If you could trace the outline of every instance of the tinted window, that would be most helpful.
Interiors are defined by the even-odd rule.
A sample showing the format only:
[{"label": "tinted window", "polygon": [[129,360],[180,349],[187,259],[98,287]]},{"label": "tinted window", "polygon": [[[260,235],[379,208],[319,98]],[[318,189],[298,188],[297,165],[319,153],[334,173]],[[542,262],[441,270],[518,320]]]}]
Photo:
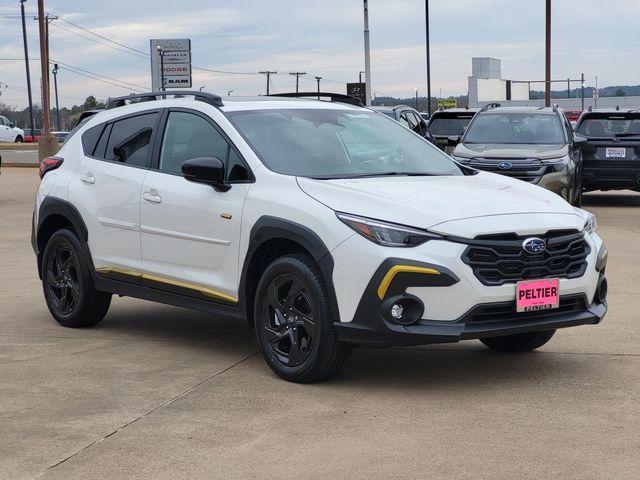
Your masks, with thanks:
[{"label": "tinted window", "polygon": [[0,125],[4,125],[8,126],[9,124],[9,120],[4,117],[0,117]]},{"label": "tinted window", "polygon": [[[83,149],[85,154],[90,156],[94,155],[95,149],[102,132],[105,126],[104,124],[100,124],[87,130],[82,136],[82,141]],[[69,136],[73,135],[73,131]]]},{"label": "tinted window", "polygon": [[270,109],[266,110],[227,112],[228,117],[268,168],[283,174],[322,178],[412,174],[419,175],[458,175],[463,174],[450,158],[424,140],[393,121],[373,112],[356,110],[311,109]]},{"label": "tinted window", "polygon": [[170,173],[181,173],[181,163],[187,160],[200,157],[217,157],[226,163],[227,157],[228,143],[215,127],[205,119],[197,115],[184,112],[170,112],[167,123],[161,149],[159,169]]},{"label": "tinted window", "polygon": [[114,122],[112,127],[104,157],[107,160],[123,163],[136,166],[147,167],[150,165],[150,143],[152,136],[159,114],[155,112],[127,118],[120,120]]},{"label": "tinted window", "polygon": [[433,135],[444,136],[452,136],[457,135],[461,137],[474,115],[460,116],[461,117],[445,115],[434,115],[429,125],[429,130]]},{"label": "tinted window", "polygon": [[245,181],[249,179],[250,175],[248,170],[244,163],[235,149],[232,148],[230,151],[229,156],[227,167],[226,169],[227,173],[227,181],[232,182]]},{"label": "tinted window", "polygon": [[517,113],[498,113],[483,113],[478,115],[468,128],[463,143],[506,144],[561,144],[566,143],[561,123],[557,115],[553,114]]},{"label": "tinted window", "polygon": [[631,136],[640,135],[640,113],[632,113],[610,114],[595,113],[585,115],[580,123],[577,127],[577,132],[589,137],[602,137]]}]

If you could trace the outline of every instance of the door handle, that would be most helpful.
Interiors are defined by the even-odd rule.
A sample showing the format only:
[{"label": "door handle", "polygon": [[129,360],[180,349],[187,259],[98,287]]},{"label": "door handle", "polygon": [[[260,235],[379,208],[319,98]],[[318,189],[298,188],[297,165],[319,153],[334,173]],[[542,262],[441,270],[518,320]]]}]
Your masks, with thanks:
[{"label": "door handle", "polygon": [[146,201],[152,203],[158,204],[162,202],[162,198],[155,189],[143,193],[142,198]]},{"label": "door handle", "polygon": [[80,177],[80,179],[83,183],[88,184],[93,184],[95,183],[95,179],[91,173],[88,173]]}]

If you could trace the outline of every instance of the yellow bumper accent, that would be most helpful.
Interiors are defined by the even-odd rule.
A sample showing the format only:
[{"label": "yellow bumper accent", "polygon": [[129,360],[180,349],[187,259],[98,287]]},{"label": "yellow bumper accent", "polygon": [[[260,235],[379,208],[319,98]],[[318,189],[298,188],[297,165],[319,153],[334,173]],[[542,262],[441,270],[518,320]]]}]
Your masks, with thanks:
[{"label": "yellow bumper accent", "polygon": [[116,273],[143,279],[196,291],[206,296],[234,303],[238,303],[238,298],[209,288],[198,285],[145,273],[114,267],[105,267],[96,269],[96,273],[102,273],[106,274],[111,273]]},{"label": "yellow bumper accent", "polygon": [[378,296],[381,300],[384,299],[388,289],[394,278],[399,273],[414,273],[432,275],[440,275],[440,272],[434,269],[425,267],[402,265],[396,265],[391,267],[382,280],[377,291]]}]

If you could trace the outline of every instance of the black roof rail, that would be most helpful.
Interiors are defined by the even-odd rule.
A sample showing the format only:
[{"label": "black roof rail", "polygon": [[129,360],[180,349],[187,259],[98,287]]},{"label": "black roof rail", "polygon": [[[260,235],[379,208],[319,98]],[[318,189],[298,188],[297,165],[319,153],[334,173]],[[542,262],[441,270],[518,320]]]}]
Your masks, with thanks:
[{"label": "black roof rail", "polygon": [[485,105],[480,109],[481,113],[482,111],[486,111],[491,109],[501,107],[501,104],[499,103],[490,103]]},{"label": "black roof rail", "polygon": [[319,97],[328,97],[333,102],[345,103],[356,106],[362,107],[364,106],[359,98],[344,94],[325,92],[288,92],[284,93],[270,94],[266,96],[273,97],[298,98],[312,98],[319,99]]},{"label": "black roof rail", "polygon": [[168,96],[172,96],[175,98],[179,98],[189,96],[193,96],[195,100],[202,101],[216,107],[222,107],[224,105],[220,96],[211,93],[198,91],[177,90],[175,91],[160,91],[132,94],[124,96],[107,98],[106,109],[117,108],[125,105],[131,101],[143,102],[164,99]]}]

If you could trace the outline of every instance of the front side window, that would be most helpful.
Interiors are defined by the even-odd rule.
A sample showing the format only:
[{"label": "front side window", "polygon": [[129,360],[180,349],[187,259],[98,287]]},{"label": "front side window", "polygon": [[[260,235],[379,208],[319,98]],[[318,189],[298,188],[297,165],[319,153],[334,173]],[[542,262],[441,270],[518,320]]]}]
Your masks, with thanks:
[{"label": "front side window", "polygon": [[320,178],[348,178],[366,176],[407,175],[462,175],[461,171],[450,158],[424,140],[397,123],[374,112],[366,111],[329,109],[268,109],[260,110],[228,112],[227,116],[268,168],[282,174]]},{"label": "front side window", "polygon": [[104,156],[106,160],[112,161],[135,166],[146,167],[150,167],[150,143],[159,115],[158,111],[126,118],[116,121],[112,124]]},{"label": "front side window", "polygon": [[577,128],[577,132],[591,138],[595,138],[600,137],[605,138],[631,136],[640,136],[640,113],[607,114],[605,113],[592,113],[584,116]]},{"label": "front side window", "polygon": [[556,114],[512,113],[497,112],[499,113],[483,113],[478,115],[468,128],[464,138],[464,143],[498,144],[565,144],[565,139],[561,122]]},{"label": "front side window", "polygon": [[169,113],[161,148],[159,170],[169,173],[181,174],[181,164],[187,160],[202,157],[216,157],[226,163],[229,146],[224,138],[213,125],[199,115],[184,112],[174,111]]}]

